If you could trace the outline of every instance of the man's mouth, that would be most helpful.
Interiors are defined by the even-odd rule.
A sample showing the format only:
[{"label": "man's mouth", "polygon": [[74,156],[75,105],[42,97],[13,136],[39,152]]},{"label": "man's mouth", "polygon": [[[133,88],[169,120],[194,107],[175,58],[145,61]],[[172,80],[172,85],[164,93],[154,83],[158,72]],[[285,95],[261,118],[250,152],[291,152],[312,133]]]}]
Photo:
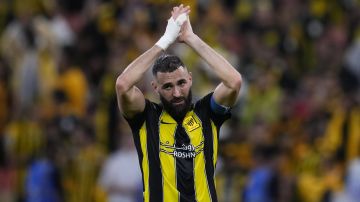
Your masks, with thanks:
[{"label": "man's mouth", "polygon": [[174,100],[171,102],[175,105],[177,105],[184,104],[185,100],[186,99],[177,99],[179,100]]}]

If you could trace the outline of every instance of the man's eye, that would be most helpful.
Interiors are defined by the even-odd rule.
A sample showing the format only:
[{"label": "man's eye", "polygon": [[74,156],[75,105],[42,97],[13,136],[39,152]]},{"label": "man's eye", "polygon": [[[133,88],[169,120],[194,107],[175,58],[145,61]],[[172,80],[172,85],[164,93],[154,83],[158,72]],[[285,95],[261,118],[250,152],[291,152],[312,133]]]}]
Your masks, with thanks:
[{"label": "man's eye", "polygon": [[171,89],[171,86],[169,85],[167,85],[162,87],[164,88],[162,89],[169,90]]}]

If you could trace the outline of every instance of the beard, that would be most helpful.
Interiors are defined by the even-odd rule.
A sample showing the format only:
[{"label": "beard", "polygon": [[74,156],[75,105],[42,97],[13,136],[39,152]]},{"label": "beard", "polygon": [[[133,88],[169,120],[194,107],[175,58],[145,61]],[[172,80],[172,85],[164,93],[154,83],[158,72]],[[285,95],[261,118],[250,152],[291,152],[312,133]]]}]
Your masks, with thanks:
[{"label": "beard", "polygon": [[[161,95],[160,94],[160,99],[162,103],[164,108],[177,122],[181,121],[189,110],[191,106],[192,102],[192,91],[190,90],[188,95],[187,97],[183,97],[173,98],[172,100],[168,101]],[[184,101],[184,103],[180,105],[176,105],[174,104],[180,101]]]}]

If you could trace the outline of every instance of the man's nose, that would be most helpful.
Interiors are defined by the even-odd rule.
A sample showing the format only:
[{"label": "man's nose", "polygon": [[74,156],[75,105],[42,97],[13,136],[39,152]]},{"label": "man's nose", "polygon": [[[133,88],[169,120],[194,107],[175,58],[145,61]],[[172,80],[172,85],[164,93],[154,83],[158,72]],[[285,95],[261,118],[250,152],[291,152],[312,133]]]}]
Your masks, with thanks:
[{"label": "man's nose", "polygon": [[179,87],[175,87],[173,92],[173,96],[176,97],[180,97],[181,96],[181,92]]}]

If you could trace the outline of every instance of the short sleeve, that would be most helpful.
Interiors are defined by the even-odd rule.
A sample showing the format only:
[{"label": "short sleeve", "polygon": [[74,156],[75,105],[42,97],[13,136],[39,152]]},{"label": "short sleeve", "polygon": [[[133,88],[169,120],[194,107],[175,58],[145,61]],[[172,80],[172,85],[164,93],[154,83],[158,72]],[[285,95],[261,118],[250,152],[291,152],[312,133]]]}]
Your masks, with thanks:
[{"label": "short sleeve", "polygon": [[145,121],[146,117],[147,110],[148,112],[151,107],[151,103],[152,104],[148,99],[145,99],[145,107],[144,111],[137,114],[133,117],[130,119],[123,115],[123,116],[130,126],[130,128],[134,131],[135,131],[139,130]]},{"label": "short sleeve", "polygon": [[213,92],[211,92],[198,101],[196,102],[195,107],[198,107],[201,114],[207,114],[217,127],[220,127],[224,122],[230,118],[231,118],[231,110],[230,110],[223,114],[219,114],[214,112],[211,107],[211,98],[213,94]]}]

